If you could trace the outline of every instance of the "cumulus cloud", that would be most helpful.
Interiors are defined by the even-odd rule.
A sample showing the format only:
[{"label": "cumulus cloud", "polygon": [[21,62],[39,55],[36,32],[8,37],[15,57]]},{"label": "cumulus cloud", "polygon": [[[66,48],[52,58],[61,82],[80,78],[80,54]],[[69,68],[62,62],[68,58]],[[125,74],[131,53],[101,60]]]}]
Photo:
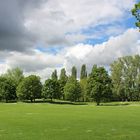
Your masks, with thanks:
[{"label": "cumulus cloud", "polygon": [[71,48],[67,48],[67,52],[65,56],[65,61],[64,65],[67,69],[69,72],[71,68],[74,65],[78,67],[78,69],[79,71],[82,64],[87,64],[88,70],[89,71],[94,64],[105,66],[109,66],[113,61],[120,57],[126,56],[127,55],[131,55],[140,54],[140,36],[139,32],[135,29],[128,29],[127,31],[120,35],[116,37],[110,37],[110,39],[108,41],[104,42],[101,44],[96,44],[95,46],[89,45],[80,44],[72,47]]},{"label": "cumulus cloud", "polygon": [[22,68],[25,72],[29,72],[41,70],[47,68],[52,68],[57,67],[60,65],[58,64],[63,64],[63,56],[57,55],[49,54],[42,52],[36,50],[35,53],[31,54],[28,54],[16,52],[10,52],[11,56],[8,57],[6,61],[6,64],[10,66],[11,68],[14,67],[18,67]]},{"label": "cumulus cloud", "polygon": [[[38,35],[38,38],[42,41],[46,43],[46,46],[51,46],[55,45],[60,46],[70,45],[70,46],[76,42],[81,42],[85,40],[87,38],[89,38],[89,36],[84,35],[81,31],[90,27],[96,28],[94,27],[101,25],[103,26],[108,24],[117,22],[125,19],[128,18],[128,12],[132,7],[133,3],[134,5],[134,0],[122,0],[105,0],[101,1],[95,0],[69,0],[71,1],[65,0],[48,0],[48,2],[43,4],[40,8],[32,10],[26,19],[25,24],[26,28],[34,34]],[[113,34],[114,32],[115,34],[116,30],[111,30]]]},{"label": "cumulus cloud", "polygon": [[97,44],[93,46],[92,45],[84,44],[79,44],[68,48],[64,48],[59,52],[56,54],[52,54],[44,52],[38,51],[40,50],[35,50],[35,52],[31,54],[28,54],[16,52],[10,52],[8,56],[5,59],[5,65],[3,62],[0,66],[3,69],[15,67],[17,66],[22,68],[25,71],[26,75],[32,74],[36,74],[41,76],[43,80],[50,77],[51,73],[54,69],[57,69],[59,74],[61,68],[64,67],[66,68],[68,74],[72,73],[71,72],[71,68],[75,65],[77,68],[79,72],[82,64],[86,64],[87,66],[88,71],[89,73],[91,69],[94,64],[95,64],[108,67],[112,62],[118,58],[123,56],[130,55],[140,54],[140,36],[139,32],[135,29],[129,29],[126,31],[122,34],[116,37],[112,37],[107,41],[100,44]]}]

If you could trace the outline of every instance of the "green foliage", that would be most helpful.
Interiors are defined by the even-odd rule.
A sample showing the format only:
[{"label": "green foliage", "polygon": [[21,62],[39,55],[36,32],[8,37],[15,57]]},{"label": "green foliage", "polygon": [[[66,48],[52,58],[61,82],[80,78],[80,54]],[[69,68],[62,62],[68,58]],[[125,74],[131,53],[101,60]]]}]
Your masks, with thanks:
[{"label": "green foliage", "polygon": [[80,77],[81,80],[87,78],[87,76],[86,65],[84,63],[81,68],[81,72]]},{"label": "green foliage", "polygon": [[87,83],[87,92],[89,96],[97,102],[97,105],[99,105],[101,101],[106,99],[110,99],[111,95],[112,95],[111,88],[111,79],[110,79],[108,74],[106,70],[102,67],[99,67],[99,68],[95,65],[94,64],[91,74],[89,76]]},{"label": "green foliage", "polygon": [[79,82],[75,79],[76,78],[72,76],[70,77],[69,78],[64,88],[65,99],[67,100],[74,101],[78,101],[80,99],[81,93],[81,88]]},{"label": "green foliage", "polygon": [[12,80],[15,85],[17,87],[19,83],[23,80],[24,77],[23,72],[20,68],[16,67],[18,68],[8,69],[7,72],[3,75],[2,76],[7,78],[11,80],[11,82]]},{"label": "green foliage", "polygon": [[87,89],[86,91],[87,85],[87,73],[86,66],[84,63],[81,68],[80,76],[80,80],[81,92],[81,101],[87,101],[88,100],[87,93]]},{"label": "green foliage", "polygon": [[55,80],[49,79],[48,78],[45,82],[44,86],[43,84],[42,94],[43,98],[47,99],[48,98],[52,100],[53,98],[56,99],[60,99],[61,98],[61,94],[60,89],[59,82]]},{"label": "green foliage", "polygon": [[60,79],[60,80],[67,81],[68,77],[67,77],[65,68],[63,68],[62,70],[61,68]]},{"label": "green foliage", "polygon": [[51,76],[51,79],[54,80],[58,80],[57,71],[58,70],[54,70],[54,71]]},{"label": "green foliage", "polygon": [[81,101],[89,101],[89,99],[87,93],[87,78],[84,78],[80,80],[81,92]]},{"label": "green foliage", "polygon": [[61,70],[59,82],[61,95],[63,96],[63,100],[64,98],[64,86],[65,86],[68,79],[67,75],[66,74],[66,70],[64,68],[62,69]]},{"label": "green foliage", "polygon": [[114,94],[118,96],[122,101],[127,100],[131,101],[135,100],[139,100],[140,98],[140,87],[139,89],[140,81],[140,56],[138,55],[134,56],[127,56],[120,58],[111,65],[111,75],[113,86],[113,90]]},{"label": "green foliage", "polygon": [[0,77],[0,98],[1,100],[5,100],[7,102],[10,100],[15,100],[16,98],[16,89],[15,85],[14,85],[12,80],[4,77]]},{"label": "green foliage", "polygon": [[17,88],[17,94],[19,98],[19,99],[24,100],[30,100],[32,101],[30,102],[35,101],[36,98],[41,98],[41,95],[42,85],[40,81],[40,77],[39,77],[35,75],[31,75],[27,77],[22,80],[22,83],[21,81]]},{"label": "green foliage", "polygon": [[[125,84],[123,80],[122,79],[122,75],[123,75],[122,71],[123,67],[123,64],[122,64],[120,59],[117,60],[119,61],[115,61],[115,62],[111,64],[111,76],[113,87],[113,96],[115,100],[120,100],[120,99],[122,100],[126,100],[126,96],[124,92],[124,84]],[[118,98],[119,96],[119,99],[117,99]]]},{"label": "green foliage", "polygon": [[74,65],[72,68],[71,75],[73,77],[76,79],[77,79],[77,69]]},{"label": "green foliage", "polygon": [[140,2],[136,3],[138,4],[135,4],[134,8],[131,10],[133,17],[134,15],[137,21],[136,24],[136,26],[140,28]]}]

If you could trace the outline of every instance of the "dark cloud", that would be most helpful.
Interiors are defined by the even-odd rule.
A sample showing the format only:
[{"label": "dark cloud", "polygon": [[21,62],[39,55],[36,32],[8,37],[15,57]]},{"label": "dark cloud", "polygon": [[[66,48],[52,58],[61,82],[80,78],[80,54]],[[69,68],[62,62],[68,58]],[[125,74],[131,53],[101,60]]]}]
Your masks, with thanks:
[{"label": "dark cloud", "polygon": [[0,50],[6,50],[23,51],[31,49],[32,46],[35,41],[35,36],[28,31],[25,27],[24,25],[25,15],[26,14],[32,10],[32,9],[40,6],[40,5],[44,0],[5,0],[0,0]]}]

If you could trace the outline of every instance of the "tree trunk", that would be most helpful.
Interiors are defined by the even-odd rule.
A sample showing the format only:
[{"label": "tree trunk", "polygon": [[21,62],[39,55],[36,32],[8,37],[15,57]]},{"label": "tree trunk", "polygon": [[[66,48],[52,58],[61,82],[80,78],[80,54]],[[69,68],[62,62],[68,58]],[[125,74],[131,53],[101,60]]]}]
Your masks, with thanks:
[{"label": "tree trunk", "polygon": [[100,104],[99,100],[97,103],[97,106],[101,105]]},{"label": "tree trunk", "polygon": [[6,99],[6,103],[8,103],[8,99]]}]

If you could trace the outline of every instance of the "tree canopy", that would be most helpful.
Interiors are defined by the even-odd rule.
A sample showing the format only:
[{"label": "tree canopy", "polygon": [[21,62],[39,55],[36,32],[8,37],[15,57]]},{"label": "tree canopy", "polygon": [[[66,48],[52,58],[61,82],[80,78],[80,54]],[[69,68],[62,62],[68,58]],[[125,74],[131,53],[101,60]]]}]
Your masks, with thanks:
[{"label": "tree canopy", "polygon": [[140,30],[140,2],[136,3],[138,4],[135,4],[134,8],[132,10],[132,15],[134,15],[137,21],[136,22],[136,26],[139,27]]},{"label": "tree canopy", "polygon": [[89,78],[87,82],[87,92],[91,98],[95,100],[97,104],[98,105],[99,105],[101,101],[106,99],[110,99],[112,94],[111,89],[111,79],[110,79],[108,74],[106,70],[102,67],[98,67],[95,65],[94,64],[91,74],[90,73]]},{"label": "tree canopy", "polygon": [[43,84],[42,94],[43,98],[47,99],[47,98],[52,100],[53,99],[60,99],[61,98],[60,87],[58,81],[51,79],[47,79],[45,82],[44,86]]},{"label": "tree canopy", "polygon": [[24,77],[23,72],[20,68],[16,67],[17,68],[8,69],[6,73],[2,75],[2,76],[7,78],[11,80],[12,80],[16,87],[17,87],[19,83],[23,80]]},{"label": "tree canopy", "polygon": [[54,70],[54,71],[51,76],[52,80],[58,80],[57,71],[58,70]]},{"label": "tree canopy", "polygon": [[140,82],[140,56],[138,55],[134,55],[136,56],[127,56],[120,58],[112,63],[111,66],[111,75],[113,87],[114,96],[115,95],[119,97],[119,101],[121,98],[122,102],[124,100],[134,101],[132,100],[138,100],[139,97],[140,99],[140,90],[139,86]]},{"label": "tree canopy", "polygon": [[81,88],[79,82],[75,79],[76,78],[72,76],[70,77],[69,78],[64,88],[65,99],[67,100],[74,101],[78,101],[80,99],[81,93]]},{"label": "tree canopy", "polygon": [[21,83],[18,85],[17,89],[17,93],[18,97],[22,100],[30,100],[32,101],[30,102],[35,101],[36,98],[41,98],[41,95],[42,85],[40,81],[40,77],[39,77],[35,75],[31,75],[23,79]]},{"label": "tree canopy", "polygon": [[64,100],[64,88],[67,82],[68,78],[66,74],[66,71],[64,67],[63,69],[61,69],[60,77],[58,82],[59,82],[60,87],[60,91],[63,98]]},{"label": "tree canopy", "polygon": [[0,79],[0,98],[1,100],[5,100],[7,102],[11,100],[15,100],[16,98],[16,87],[11,79],[6,78],[1,76]]},{"label": "tree canopy", "polygon": [[82,79],[87,78],[87,74],[86,65],[84,63],[81,68],[80,79]]},{"label": "tree canopy", "polygon": [[71,76],[75,78],[76,80],[77,78],[77,68],[74,66],[73,65],[71,72]]}]

